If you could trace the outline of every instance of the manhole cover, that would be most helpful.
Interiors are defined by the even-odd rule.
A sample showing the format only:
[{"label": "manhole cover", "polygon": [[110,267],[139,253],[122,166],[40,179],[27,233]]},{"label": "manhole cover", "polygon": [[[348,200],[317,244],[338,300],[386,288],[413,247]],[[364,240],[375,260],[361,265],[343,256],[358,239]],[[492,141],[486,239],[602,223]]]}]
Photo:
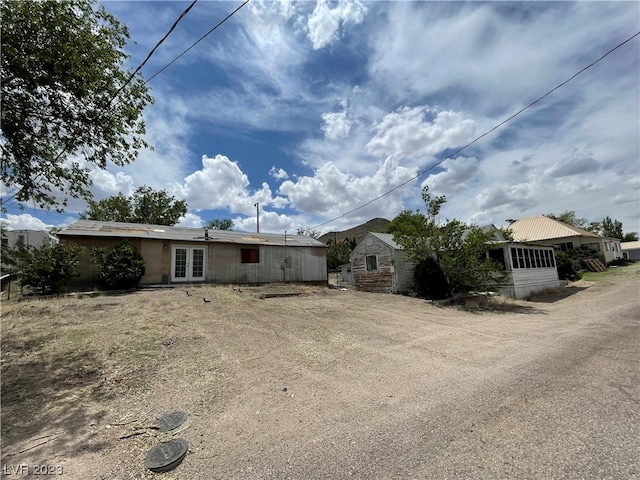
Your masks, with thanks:
[{"label": "manhole cover", "polygon": [[159,432],[167,432],[172,430],[178,427],[184,423],[187,418],[187,414],[184,412],[180,412],[179,411],[165,414],[159,418]]},{"label": "manhole cover", "polygon": [[177,467],[183,461],[188,449],[188,441],[180,438],[161,443],[152,449],[148,454],[144,463],[145,467],[154,472],[163,472],[171,470]]}]

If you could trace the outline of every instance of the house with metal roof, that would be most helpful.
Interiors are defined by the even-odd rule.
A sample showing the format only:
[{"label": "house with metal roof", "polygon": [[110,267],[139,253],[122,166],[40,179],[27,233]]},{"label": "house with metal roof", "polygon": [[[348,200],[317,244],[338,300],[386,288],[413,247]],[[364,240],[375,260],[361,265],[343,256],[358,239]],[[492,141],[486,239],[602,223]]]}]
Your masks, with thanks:
[{"label": "house with metal roof", "polygon": [[623,258],[630,260],[634,260],[635,261],[640,260],[640,241],[631,241],[629,242],[621,242],[621,247]]},{"label": "house with metal roof", "polygon": [[604,237],[588,231],[542,215],[538,216],[530,217],[517,220],[508,227],[513,234],[514,240],[520,242],[526,242],[552,246],[557,249],[564,251],[585,247],[593,250],[595,256],[599,257],[606,264],[623,257],[620,239]]},{"label": "house with metal roof", "polygon": [[256,284],[276,282],[294,282],[327,283],[326,245],[308,236],[283,234],[267,234],[179,227],[85,220],[79,220],[58,232],[58,236],[62,242],[79,245],[85,247],[80,260],[80,273],[79,282],[86,284],[98,283],[97,268],[91,261],[91,252],[94,247],[112,247],[124,239],[133,244],[145,259],[146,271],[140,284],[173,284],[196,283],[235,284]]}]

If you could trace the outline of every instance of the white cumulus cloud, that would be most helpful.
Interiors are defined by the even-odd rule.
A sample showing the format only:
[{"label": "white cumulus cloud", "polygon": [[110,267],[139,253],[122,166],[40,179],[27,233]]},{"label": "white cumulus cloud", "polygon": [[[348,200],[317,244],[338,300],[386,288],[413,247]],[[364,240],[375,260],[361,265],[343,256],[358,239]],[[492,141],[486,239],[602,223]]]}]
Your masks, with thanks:
[{"label": "white cumulus cloud", "polygon": [[346,110],[341,112],[323,113],[322,118],[324,123],[322,127],[326,138],[333,139],[344,138],[350,133],[351,123],[347,118]]},{"label": "white cumulus cloud", "polygon": [[349,23],[358,24],[362,22],[367,10],[363,3],[358,0],[350,1],[340,0],[335,8],[331,8],[325,0],[319,0],[312,14],[308,18],[307,23],[308,37],[311,41],[314,49],[320,49],[330,44],[338,38],[340,26]]},{"label": "white cumulus cloud", "polygon": [[376,134],[368,143],[367,148],[371,153],[407,157],[411,157],[423,155],[432,155],[445,149],[458,146],[472,139],[476,131],[476,124],[473,120],[465,118],[462,113],[449,110],[441,111],[424,106],[404,107],[394,112],[387,114],[374,128]]}]

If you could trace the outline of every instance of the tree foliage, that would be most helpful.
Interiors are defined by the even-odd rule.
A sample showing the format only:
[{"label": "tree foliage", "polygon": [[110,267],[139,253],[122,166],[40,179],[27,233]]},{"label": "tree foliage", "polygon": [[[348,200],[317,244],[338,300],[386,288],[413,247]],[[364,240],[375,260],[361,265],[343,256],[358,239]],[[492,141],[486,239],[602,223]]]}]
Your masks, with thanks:
[{"label": "tree foliage", "polygon": [[346,241],[337,243],[331,242],[329,245],[327,251],[327,266],[329,271],[337,270],[340,265],[348,263],[352,249],[350,243]]},{"label": "tree foliage", "polygon": [[623,242],[638,241],[638,234],[635,232],[629,232],[625,234],[622,239]]},{"label": "tree foliage", "polygon": [[209,220],[204,228],[210,229],[221,230],[232,230],[234,223],[232,219],[217,219]]},{"label": "tree foliage", "polygon": [[621,240],[624,238],[622,222],[612,219],[608,216],[606,216],[601,223],[601,228],[600,235],[611,238],[616,238]]},{"label": "tree foliage", "polygon": [[63,282],[68,279],[79,276],[78,268],[80,255],[83,248],[76,245],[56,244],[42,246],[38,248],[25,248],[15,253],[16,267],[20,274],[21,286],[28,286],[38,293],[57,293],[60,289]]},{"label": "tree foliage", "polygon": [[[426,208],[424,212],[405,210],[393,219],[388,226],[388,231],[393,234],[394,241],[403,246],[408,255],[419,267],[414,269],[414,282],[418,292],[445,292],[449,294],[483,288],[488,282],[499,280],[502,267],[496,262],[488,258],[486,253],[492,246],[493,232],[486,232],[475,226],[470,227],[457,220],[448,220],[440,225],[438,217],[442,206],[446,201],[445,196],[432,197],[426,186],[421,194]],[[435,288],[434,278],[444,278],[446,284],[444,288]]]},{"label": "tree foliage", "polygon": [[598,233],[601,227],[599,222],[589,222],[588,219],[579,217],[577,216],[575,211],[566,211],[559,215],[549,214],[545,216],[557,220],[572,226],[586,230],[594,233]]},{"label": "tree foliage", "polygon": [[45,208],[65,206],[67,201],[57,199],[58,192],[75,197],[90,198],[89,164],[105,169],[108,162],[122,166],[136,159],[139,149],[149,146],[144,140],[145,126],[142,116],[143,108],[153,101],[141,76],[137,75],[127,84],[130,74],[123,65],[128,57],[123,50],[129,36],[127,28],[101,6],[94,8],[93,0],[35,1],[6,0],[0,3],[2,48],[1,73],[2,108],[1,113],[2,165],[0,178],[5,185],[16,190],[15,197],[17,201],[31,200]]},{"label": "tree foliage", "polygon": [[142,255],[138,252],[137,248],[126,240],[123,240],[111,249],[107,249],[98,247],[93,249],[92,254],[92,262],[98,266],[98,274],[101,280],[107,288],[116,289],[127,289],[136,287],[140,281],[145,272],[145,263]]},{"label": "tree foliage", "polygon": [[183,200],[177,200],[174,196],[170,196],[165,190],[156,191],[147,186],[142,186],[137,189],[131,197],[126,197],[121,193],[96,202],[92,200],[88,201],[89,208],[80,214],[80,218],[92,220],[163,225],[175,225],[187,211],[187,203]]}]

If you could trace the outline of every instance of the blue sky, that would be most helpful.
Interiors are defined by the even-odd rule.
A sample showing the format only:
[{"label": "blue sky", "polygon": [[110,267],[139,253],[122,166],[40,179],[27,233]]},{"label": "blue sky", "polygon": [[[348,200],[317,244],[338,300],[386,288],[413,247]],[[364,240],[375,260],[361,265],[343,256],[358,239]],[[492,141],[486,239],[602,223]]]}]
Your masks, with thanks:
[{"label": "blue sky", "polygon": [[[403,208],[420,208],[420,190],[426,183],[434,194],[448,196],[441,216],[479,224],[505,225],[505,219],[575,210],[579,216],[598,222],[607,214],[623,222],[625,231],[640,230],[640,36],[636,38],[506,125],[414,181],[350,215],[340,216],[410,179],[502,121],[640,30],[640,3],[634,2],[305,2],[252,0],[227,22],[149,83],[155,104],[146,108],[147,138],[156,150],[142,152],[135,164],[92,171],[95,199],[130,192],[145,184],[186,200],[190,210],[180,224],[195,227],[212,218],[233,218],[235,230],[256,231],[255,202],[261,204],[260,231],[280,232],[313,227],[320,231],[342,230],[376,217],[394,218]],[[104,6],[130,28],[130,67],[135,68],[187,6],[188,2],[108,2]],[[242,3],[200,0],[142,70],[144,78],[150,77]],[[12,207],[4,217],[12,229],[70,224],[87,205],[72,199],[64,215]]]}]

